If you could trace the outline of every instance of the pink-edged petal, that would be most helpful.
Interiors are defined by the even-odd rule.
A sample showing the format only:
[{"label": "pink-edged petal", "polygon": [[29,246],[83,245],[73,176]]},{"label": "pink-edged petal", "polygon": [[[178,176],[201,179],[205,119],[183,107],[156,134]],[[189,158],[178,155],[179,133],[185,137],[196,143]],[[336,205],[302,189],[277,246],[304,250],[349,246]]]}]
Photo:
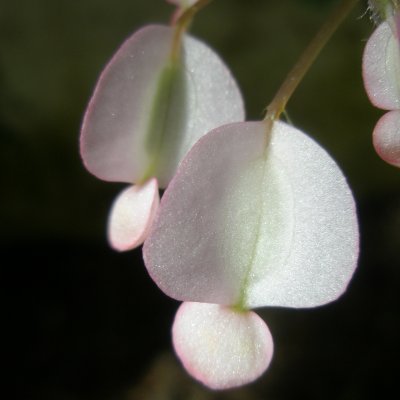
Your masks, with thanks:
[{"label": "pink-edged petal", "polygon": [[166,64],[169,56],[173,34],[172,28],[148,26],[134,33],[118,50],[101,74],[87,109],[82,126],[81,135],[81,154],[86,167],[92,173],[101,179],[110,181],[135,182],[141,178],[148,162],[148,156],[145,150],[145,137],[149,121],[147,120],[157,88],[157,80]]},{"label": "pink-edged petal", "polygon": [[166,294],[180,300],[232,305],[239,304],[246,308],[265,306],[312,307],[334,300],[344,291],[355,269],[358,256],[358,227],[354,201],[344,176],[330,156],[316,143],[302,132],[282,122],[275,122],[271,142],[265,154],[265,124],[261,122],[247,122],[227,125],[210,132],[195,145],[183,161],[162,199],[160,209],[144,247],[145,264],[152,278]]},{"label": "pink-edged petal", "polygon": [[171,54],[174,31],[172,27],[148,26],[135,33],[123,44],[109,63],[101,75],[83,121],[81,137],[81,154],[87,169],[99,178],[110,181],[140,182],[152,176],[158,178],[160,187],[165,187],[174,173],[178,164],[189,149],[200,137],[211,129],[225,123],[244,119],[243,103],[239,89],[227,68],[218,56],[204,44],[184,34],[182,51],[179,61],[171,62]]},{"label": "pink-edged petal", "polygon": [[159,202],[159,198],[158,187],[156,179],[152,179],[142,185],[138,185],[130,186],[121,192],[115,200],[112,207],[109,217],[108,226],[108,237],[110,245],[116,250],[121,251],[130,250],[141,245],[146,238],[158,208]]},{"label": "pink-edged petal", "polygon": [[400,40],[398,36],[393,33],[397,29],[392,29],[388,22],[383,22],[377,28],[368,40],[363,57],[363,74],[364,84],[368,95],[372,103],[377,107],[388,110],[400,109]]},{"label": "pink-edged petal", "polygon": [[386,113],[383,117],[381,117],[376,126],[373,133],[373,143],[377,152],[382,159],[388,163],[397,167],[400,167],[400,109]]},{"label": "pink-edged petal", "polygon": [[175,351],[187,371],[196,379],[211,389],[227,389],[243,385],[251,382],[258,378],[269,366],[273,353],[273,341],[269,329],[263,320],[256,314],[250,311],[246,312],[236,311],[230,308],[213,304],[197,303],[183,303],[178,310],[175,319],[172,332]]}]

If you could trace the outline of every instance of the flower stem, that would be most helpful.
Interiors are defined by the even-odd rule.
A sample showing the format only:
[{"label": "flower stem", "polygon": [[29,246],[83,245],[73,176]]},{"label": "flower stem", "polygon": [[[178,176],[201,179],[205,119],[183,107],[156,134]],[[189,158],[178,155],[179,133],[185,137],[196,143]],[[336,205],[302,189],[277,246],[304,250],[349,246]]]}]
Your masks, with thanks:
[{"label": "flower stem", "polygon": [[298,61],[289,73],[270,104],[266,108],[267,111],[264,120],[267,125],[267,132],[270,132],[274,121],[278,119],[285,108],[287,103],[295,90],[323,48],[340,25],[359,0],[341,0],[335,9],[331,13],[319,31],[300,57]]},{"label": "flower stem", "polygon": [[175,29],[171,54],[171,57],[174,62],[179,56],[181,45],[181,39],[183,34],[188,28],[195,15],[203,8],[213,0],[199,0],[191,6],[184,10],[175,22]]}]

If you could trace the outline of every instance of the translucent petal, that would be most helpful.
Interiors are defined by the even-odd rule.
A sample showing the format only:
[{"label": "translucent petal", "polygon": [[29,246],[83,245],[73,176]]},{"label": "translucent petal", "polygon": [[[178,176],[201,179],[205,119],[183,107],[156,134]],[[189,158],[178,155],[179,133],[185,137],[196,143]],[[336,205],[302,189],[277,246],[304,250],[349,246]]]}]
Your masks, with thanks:
[{"label": "translucent petal", "polygon": [[178,310],[173,327],[173,342],[176,353],[186,369],[193,377],[212,389],[226,389],[240,386],[255,380],[268,368],[273,354],[273,341],[269,330],[264,321],[254,312],[239,312],[229,308],[213,304],[195,303],[183,303]]},{"label": "translucent petal", "polygon": [[236,303],[249,308],[269,305],[295,307],[308,307],[320,305],[336,299],[345,289],[355,269],[358,253],[358,228],[354,200],[345,179],[336,164],[322,148],[302,132],[282,122],[275,122],[270,145],[265,153],[265,125],[261,122],[248,122],[227,125],[214,130],[199,141],[188,154],[165,193],[157,216],[144,246],[145,262],[151,276],[166,294],[180,300],[231,305]]},{"label": "translucent petal", "polygon": [[132,249],[139,246],[144,242],[159,205],[159,198],[158,187],[156,179],[151,179],[143,185],[139,186],[138,185],[130,186],[121,192],[114,202],[109,216],[108,227],[108,237],[110,244],[115,250],[124,251]]},{"label": "translucent petal", "polygon": [[395,166],[400,167],[400,109],[386,113],[378,122],[373,133],[373,143],[376,150],[380,157],[387,162]]},{"label": "translucent petal", "polygon": [[394,35],[389,23],[383,21],[370,37],[365,48],[363,59],[363,75],[365,87],[368,95],[372,103],[377,107],[388,110],[400,109],[400,38]]},{"label": "translucent petal", "polygon": [[138,31],[126,41],[113,57],[101,75],[83,120],[81,139],[81,153],[87,169],[98,177],[107,181],[141,182],[153,176],[157,177],[161,188],[167,185],[180,161],[192,145],[205,133],[215,127],[228,122],[244,120],[243,104],[239,90],[230,73],[219,57],[209,48],[198,40],[185,36],[183,42],[183,48],[179,62],[172,63],[170,55],[172,46],[173,28],[160,26],[148,26]]}]

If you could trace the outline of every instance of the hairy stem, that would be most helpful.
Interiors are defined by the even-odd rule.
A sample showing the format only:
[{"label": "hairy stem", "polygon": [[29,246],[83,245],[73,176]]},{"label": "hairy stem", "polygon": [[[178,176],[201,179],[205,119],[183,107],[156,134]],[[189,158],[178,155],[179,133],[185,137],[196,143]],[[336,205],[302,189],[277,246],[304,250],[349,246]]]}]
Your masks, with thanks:
[{"label": "hairy stem", "polygon": [[372,13],[372,17],[377,24],[392,17],[400,8],[400,0],[369,0],[368,3],[370,9]]}]

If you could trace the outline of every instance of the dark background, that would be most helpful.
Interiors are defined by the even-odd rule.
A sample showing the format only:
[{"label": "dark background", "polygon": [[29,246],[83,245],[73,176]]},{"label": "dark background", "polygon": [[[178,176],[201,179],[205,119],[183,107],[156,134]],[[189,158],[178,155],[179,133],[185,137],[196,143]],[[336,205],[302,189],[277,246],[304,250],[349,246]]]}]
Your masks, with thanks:
[{"label": "dark background", "polygon": [[[211,392],[190,379],[174,357],[170,342],[170,327],[178,303],[164,296],[149,279],[142,262],[140,250],[119,254],[109,249],[105,237],[105,224],[111,201],[123,186],[99,181],[83,169],[78,151],[79,127],[85,107],[101,69],[124,39],[139,27],[152,22],[167,23],[173,8],[161,0],[18,0],[10,1],[0,0],[0,241],[3,303],[3,363],[7,371],[5,377],[15,399],[33,400],[234,399],[383,399],[398,378],[398,300],[399,280],[400,171],[384,163],[374,153],[371,142],[371,132],[381,112],[370,105],[363,89],[360,71],[362,50],[373,28],[363,3],[353,12],[325,49],[289,103],[289,114],[294,123],[322,143],[339,163],[353,188],[359,211],[362,243],[359,267],[347,292],[338,302],[319,308],[307,310],[263,309],[259,311],[270,327],[275,341],[275,356],[269,371],[256,383],[240,389],[224,392]],[[191,32],[214,47],[230,67],[243,91],[250,120],[262,118],[264,108],[335,2],[331,0],[216,0],[198,15]]]}]

